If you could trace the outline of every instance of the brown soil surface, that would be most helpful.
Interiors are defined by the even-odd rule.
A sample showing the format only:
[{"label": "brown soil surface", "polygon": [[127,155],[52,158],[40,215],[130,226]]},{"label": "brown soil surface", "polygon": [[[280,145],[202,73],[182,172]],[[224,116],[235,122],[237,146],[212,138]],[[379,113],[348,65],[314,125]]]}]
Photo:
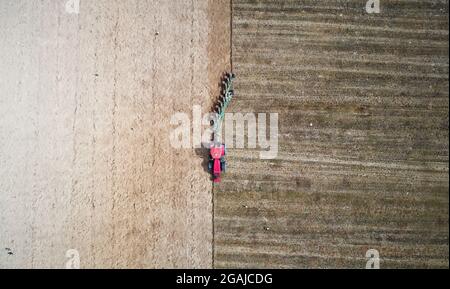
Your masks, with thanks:
[{"label": "brown soil surface", "polygon": [[233,0],[233,54],[233,68],[237,75],[235,97],[228,112],[279,112],[279,154],[275,160],[260,160],[258,151],[243,149],[228,149],[228,174],[215,191],[215,267],[339,268],[365,268],[367,249],[378,249],[382,268],[449,268],[449,186],[448,1],[381,1],[381,14],[369,15],[365,12],[365,1],[335,1]]}]

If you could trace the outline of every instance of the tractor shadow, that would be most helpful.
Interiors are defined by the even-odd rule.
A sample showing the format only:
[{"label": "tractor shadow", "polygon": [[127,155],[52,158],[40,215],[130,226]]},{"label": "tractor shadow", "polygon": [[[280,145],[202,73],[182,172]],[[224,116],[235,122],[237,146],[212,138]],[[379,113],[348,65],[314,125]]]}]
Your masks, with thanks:
[{"label": "tractor shadow", "polygon": [[[209,157],[209,149],[205,148],[201,147],[203,148],[197,148],[194,150],[196,155],[202,159],[202,166],[204,171],[210,174],[209,167],[208,169]],[[212,181],[212,177],[211,175],[211,179]]]}]

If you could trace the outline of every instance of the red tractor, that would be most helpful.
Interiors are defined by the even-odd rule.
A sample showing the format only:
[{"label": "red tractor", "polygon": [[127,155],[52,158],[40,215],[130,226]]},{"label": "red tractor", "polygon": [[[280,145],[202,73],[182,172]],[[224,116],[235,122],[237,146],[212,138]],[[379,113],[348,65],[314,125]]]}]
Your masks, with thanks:
[{"label": "red tractor", "polygon": [[226,149],[225,144],[215,142],[213,143],[212,143],[210,147],[210,151],[208,167],[213,176],[213,179],[214,183],[220,183],[221,179],[220,179],[222,171],[224,173],[226,169],[226,160],[225,162]]},{"label": "red tractor", "polygon": [[210,146],[209,160],[208,165],[209,170],[212,174],[214,183],[220,183],[221,179],[221,174],[225,173],[226,167],[225,154],[226,156],[226,148],[225,144],[221,142],[221,125],[223,120],[225,116],[225,111],[234,96],[233,83],[235,76],[233,73],[228,73],[223,76],[221,95],[218,102],[215,107],[214,114],[215,112],[215,117],[211,124],[213,128],[213,141]]}]

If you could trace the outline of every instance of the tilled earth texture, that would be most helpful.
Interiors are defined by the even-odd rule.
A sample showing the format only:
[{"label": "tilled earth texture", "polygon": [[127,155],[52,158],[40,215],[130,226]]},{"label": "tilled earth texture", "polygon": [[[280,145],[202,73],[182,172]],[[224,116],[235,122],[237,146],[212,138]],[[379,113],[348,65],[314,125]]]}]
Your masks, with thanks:
[{"label": "tilled earth texture", "polygon": [[365,7],[366,1],[316,1],[232,0],[232,63],[237,76],[235,98],[229,109],[235,112],[279,112],[279,151],[276,159],[260,160],[258,150],[228,149],[228,174],[221,185],[215,188],[215,231],[214,262],[216,267],[287,268],[365,268],[369,257],[379,253],[381,268],[449,268],[449,170],[448,1],[381,0],[380,14],[367,14]]}]

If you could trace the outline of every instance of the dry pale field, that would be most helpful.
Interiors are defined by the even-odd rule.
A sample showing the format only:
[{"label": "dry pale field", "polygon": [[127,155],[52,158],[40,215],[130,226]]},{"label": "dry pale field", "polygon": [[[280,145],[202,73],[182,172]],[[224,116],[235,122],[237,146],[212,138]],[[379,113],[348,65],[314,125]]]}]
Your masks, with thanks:
[{"label": "dry pale field", "polygon": [[212,185],[201,164],[203,159],[193,150],[172,150],[169,144],[170,118],[177,111],[190,112],[194,103],[209,108],[218,91],[217,83],[221,73],[228,69],[230,42],[230,1],[203,1],[81,0],[78,14],[72,9],[66,10],[66,0],[27,1],[0,0],[0,268],[65,268],[67,249],[79,250],[81,268],[171,268],[184,267],[205,268],[212,267]]}]

